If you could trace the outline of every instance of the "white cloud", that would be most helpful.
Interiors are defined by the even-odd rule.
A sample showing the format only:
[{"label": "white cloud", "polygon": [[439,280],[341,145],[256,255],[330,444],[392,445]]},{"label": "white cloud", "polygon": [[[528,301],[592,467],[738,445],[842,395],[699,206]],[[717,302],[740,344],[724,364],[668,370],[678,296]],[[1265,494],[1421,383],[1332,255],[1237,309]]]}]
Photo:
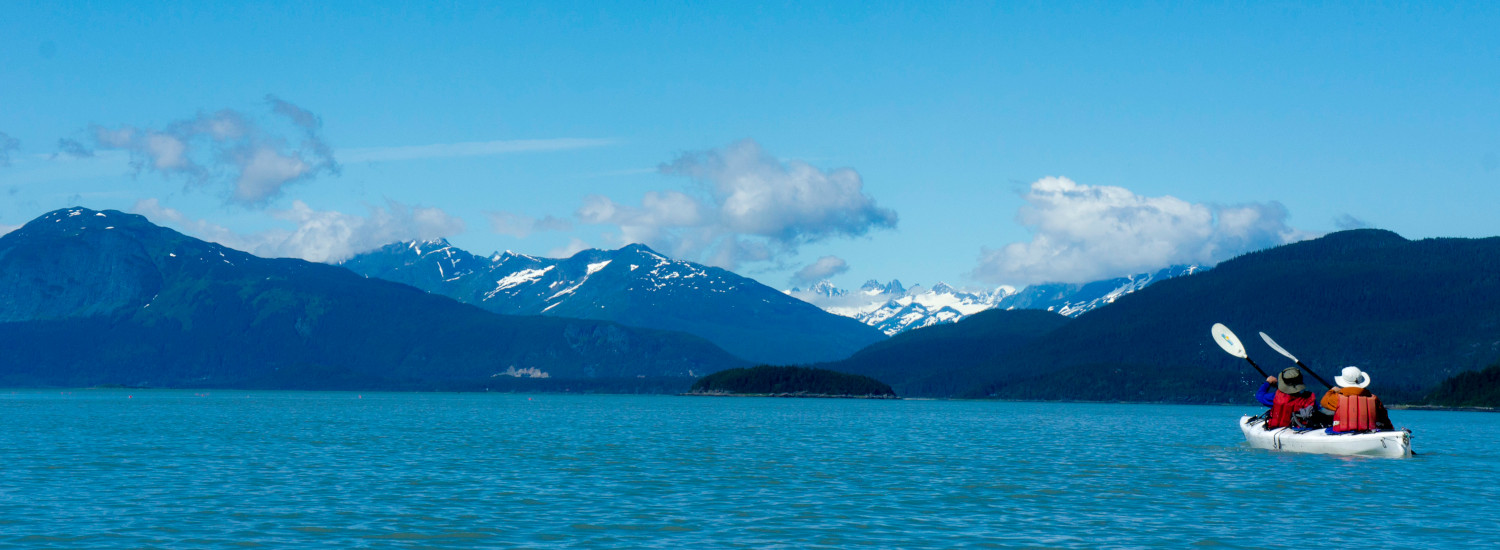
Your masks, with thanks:
[{"label": "white cloud", "polygon": [[64,138],[58,140],[58,153],[53,156],[60,155],[71,158],[91,158],[95,156],[94,151],[90,149],[82,143],[76,140],[68,138]]},{"label": "white cloud", "polygon": [[300,201],[295,201],[291,209],[269,211],[273,217],[294,223],[297,229],[280,239],[269,242],[264,255],[301,257],[310,261],[333,262],[394,242],[410,240],[426,240],[447,237],[463,231],[464,222],[434,207],[409,207],[389,200],[385,209],[371,207],[369,216],[363,217],[332,211],[315,211]]},{"label": "white cloud", "polygon": [[264,257],[294,257],[316,262],[337,262],[393,242],[412,240],[426,240],[452,236],[465,230],[463,221],[435,207],[408,206],[389,200],[385,208],[370,206],[368,216],[358,216],[335,211],[317,211],[300,201],[294,201],[292,208],[267,211],[272,217],[290,223],[294,229],[275,228],[252,234],[240,234],[207,221],[190,219],[179,211],[161,206],[157,198],[138,201],[132,210],[157,222],[173,225],[193,236]]},{"label": "white cloud", "polygon": [[1018,213],[1018,221],[1034,233],[1031,242],[1009,244],[997,249],[985,248],[973,275],[983,281],[1016,285],[1044,282],[1084,282],[1152,270],[1175,264],[1212,264],[1249,251],[1310,238],[1316,235],[1287,226],[1286,208],[1275,202],[1227,206],[1190,203],[1170,196],[1141,197],[1121,187],[1080,185],[1066,178],[1048,177],[1033,183],[1024,197],[1028,204]]},{"label": "white cloud", "polygon": [[209,241],[240,250],[253,253],[259,239],[252,236],[244,236],[233,232],[227,228],[201,219],[196,220],[187,216],[180,211],[161,205],[158,199],[150,198],[137,201],[130,211],[144,216],[156,224],[172,226],[187,234],[203,240]]},{"label": "white cloud", "polygon": [[1334,219],[1335,227],[1341,230],[1363,229],[1373,227],[1369,223],[1361,219],[1348,214],[1344,214]]},{"label": "white cloud", "polygon": [[682,258],[695,259],[731,269],[745,262],[764,261],[795,252],[800,245],[837,237],[858,237],[873,229],[896,227],[897,213],[880,207],[864,192],[862,179],[855,170],[847,168],[824,171],[798,160],[783,162],[766,153],[755,141],[744,140],[721,149],[690,153],[658,168],[661,173],[689,177],[699,186],[694,193],[675,191],[646,192],[638,206],[621,204],[602,196],[589,196],[575,214],[583,223],[616,225],[620,233],[610,236],[621,243],[640,242]]},{"label": "white cloud", "polygon": [[[173,122],[161,130],[124,125],[117,128],[93,126],[91,134],[98,149],[113,149],[129,152],[136,171],[153,171],[169,177],[182,177],[194,185],[227,184],[230,188],[227,201],[249,206],[263,206],[281,194],[285,186],[324,174],[336,174],[340,171],[331,149],[319,135],[321,122],[311,113],[272,95],[264,98],[273,114],[291,122],[291,132],[279,132],[235,110],[227,109]],[[289,138],[300,134],[300,142],[294,147],[288,144]],[[65,141],[59,145],[67,152],[71,146]],[[75,142],[78,150],[87,150]]]},{"label": "white cloud", "polygon": [[546,256],[550,258],[565,258],[570,257],[577,253],[590,248],[585,242],[577,238],[571,238],[566,245],[550,250]]},{"label": "white cloud", "polygon": [[540,219],[515,213],[500,211],[488,211],[484,213],[489,220],[491,228],[495,233],[512,236],[519,238],[524,238],[535,232],[544,231],[570,231],[574,225],[569,220],[561,219],[551,216],[546,216]]},{"label": "white cloud", "polygon": [[0,224],[0,236],[7,234],[20,228],[22,226],[16,225],[10,225]]},{"label": "white cloud", "polygon": [[297,126],[308,131],[317,131],[321,126],[321,118],[300,107],[285,101],[273,95],[267,95],[265,99],[271,107],[273,112],[284,117]]},{"label": "white cloud", "polygon": [[3,132],[0,132],[0,167],[5,167],[10,165],[10,156],[12,152],[19,150],[20,146],[19,140]]},{"label": "white cloud", "polygon": [[798,285],[808,285],[846,272],[850,269],[845,260],[831,255],[822,257],[798,271],[792,276],[792,283]]},{"label": "white cloud", "polygon": [[260,202],[279,193],[281,185],[299,178],[310,171],[312,167],[300,157],[283,155],[266,148],[259,148],[247,153],[245,159],[240,159],[241,171],[232,196],[234,201],[247,204]]},{"label": "white cloud", "polygon": [[338,152],[345,163],[361,163],[499,155],[516,153],[557,151],[601,147],[616,144],[616,140],[587,138],[556,138],[546,139],[505,140],[426,145],[343,149]]}]

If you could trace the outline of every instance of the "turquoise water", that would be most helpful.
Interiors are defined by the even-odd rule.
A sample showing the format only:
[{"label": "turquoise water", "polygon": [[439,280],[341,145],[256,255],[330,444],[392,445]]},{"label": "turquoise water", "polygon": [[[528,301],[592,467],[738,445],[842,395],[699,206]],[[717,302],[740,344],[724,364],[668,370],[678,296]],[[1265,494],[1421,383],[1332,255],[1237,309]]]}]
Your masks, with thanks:
[{"label": "turquoise water", "polygon": [[1187,547],[1476,547],[1500,543],[1500,414],[1395,410],[1395,422],[1413,429],[1419,458],[1403,460],[1297,455],[1245,448],[1235,422],[1249,407],[613,396],[98,390],[74,391],[0,390],[0,547],[35,548],[245,547],[500,548],[724,548]]}]

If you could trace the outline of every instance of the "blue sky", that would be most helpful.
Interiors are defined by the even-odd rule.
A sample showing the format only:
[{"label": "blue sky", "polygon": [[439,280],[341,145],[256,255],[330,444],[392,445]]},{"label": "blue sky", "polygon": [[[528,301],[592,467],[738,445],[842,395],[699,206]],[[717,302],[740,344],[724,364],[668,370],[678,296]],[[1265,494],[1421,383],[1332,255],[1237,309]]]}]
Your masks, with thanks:
[{"label": "blue sky", "polygon": [[474,253],[508,250],[543,256],[641,241],[680,258],[721,265],[780,289],[826,276],[845,288],[873,279],[976,287],[1114,276],[1176,263],[1218,261],[1249,250],[1351,227],[1380,227],[1414,238],[1494,236],[1500,188],[1500,9],[1493,4],[1281,4],[1187,5],[1173,3],[833,4],[538,3],[534,4],[281,3],[204,7],[193,3],[8,3],[0,37],[0,231],[52,210],[75,205],[135,211],[179,230],[262,254],[333,260],[389,241],[443,236]]}]

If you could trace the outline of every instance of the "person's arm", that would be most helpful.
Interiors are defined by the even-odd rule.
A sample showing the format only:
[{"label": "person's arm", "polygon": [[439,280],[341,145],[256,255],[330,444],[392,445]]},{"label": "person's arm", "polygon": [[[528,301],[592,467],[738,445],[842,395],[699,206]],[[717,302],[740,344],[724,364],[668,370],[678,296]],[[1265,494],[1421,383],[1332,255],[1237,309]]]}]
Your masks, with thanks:
[{"label": "person's arm", "polygon": [[1274,404],[1275,391],[1272,385],[1274,378],[1270,378],[1268,381],[1263,383],[1261,387],[1257,390],[1256,395],[1257,400],[1263,405],[1267,407],[1272,407]]}]

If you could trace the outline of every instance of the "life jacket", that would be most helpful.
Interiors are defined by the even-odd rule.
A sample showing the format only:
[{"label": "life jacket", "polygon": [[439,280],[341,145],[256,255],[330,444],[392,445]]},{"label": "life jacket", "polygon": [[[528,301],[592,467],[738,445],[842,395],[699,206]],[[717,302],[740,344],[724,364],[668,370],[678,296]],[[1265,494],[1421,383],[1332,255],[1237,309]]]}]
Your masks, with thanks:
[{"label": "life jacket", "polygon": [[1310,392],[1305,392],[1294,396],[1278,391],[1274,397],[1270,418],[1266,424],[1266,429],[1284,428],[1290,426],[1293,415],[1297,412],[1315,403],[1315,396]]},{"label": "life jacket", "polygon": [[1367,389],[1358,387],[1341,387],[1337,388],[1329,389],[1320,401],[1321,407],[1328,410],[1330,414],[1338,409],[1339,405],[1338,399],[1341,395],[1354,396],[1374,396]]},{"label": "life jacket", "polygon": [[1338,395],[1338,406],[1331,429],[1338,432],[1367,431],[1377,429],[1377,399],[1372,395]]}]

